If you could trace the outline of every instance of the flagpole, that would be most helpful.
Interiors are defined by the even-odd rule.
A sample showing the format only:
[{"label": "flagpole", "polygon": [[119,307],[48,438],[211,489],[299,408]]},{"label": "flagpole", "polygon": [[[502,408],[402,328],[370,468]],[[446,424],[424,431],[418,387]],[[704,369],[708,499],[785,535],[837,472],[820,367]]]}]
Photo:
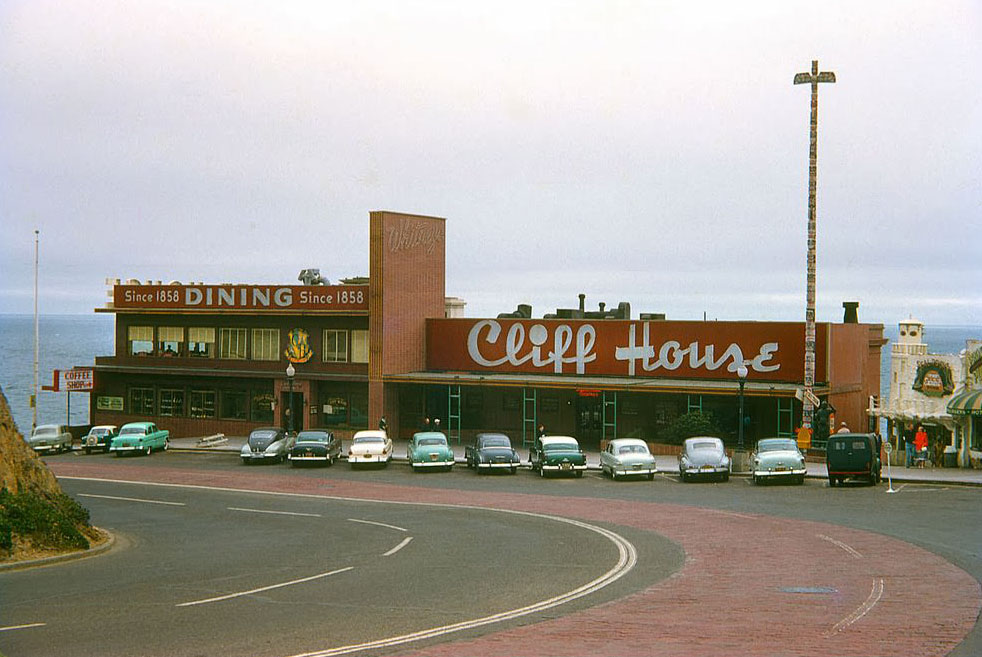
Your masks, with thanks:
[{"label": "flagpole", "polygon": [[39,335],[38,312],[38,276],[39,230],[35,229],[35,240],[34,295],[34,356],[33,371],[34,379],[32,395],[32,407],[33,411],[32,432],[37,426],[38,382],[39,362]]}]

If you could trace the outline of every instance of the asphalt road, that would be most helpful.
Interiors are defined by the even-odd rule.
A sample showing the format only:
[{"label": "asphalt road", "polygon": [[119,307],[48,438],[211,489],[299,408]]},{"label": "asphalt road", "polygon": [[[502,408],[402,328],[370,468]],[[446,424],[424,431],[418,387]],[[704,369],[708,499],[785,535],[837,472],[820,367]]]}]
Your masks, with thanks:
[{"label": "asphalt road", "polygon": [[[524,606],[574,588],[608,571],[618,554],[613,544],[598,533],[555,521],[488,511],[260,495],[62,479],[69,493],[107,497],[78,497],[93,512],[93,523],[115,530],[122,545],[111,554],[61,566],[0,575],[0,626],[47,621],[44,627],[0,633],[0,651],[10,657],[53,654],[285,655],[353,644]],[[581,479],[543,479],[524,470],[515,475],[478,475],[459,467],[451,473],[414,473],[399,463],[385,469],[352,471],[345,463],[324,469],[292,469],[281,465],[243,467],[233,454],[167,454],[120,460],[98,455],[53,457],[50,461],[110,467],[122,462],[131,480],[158,470],[179,471],[182,477],[205,484],[268,475],[285,476],[326,496],[346,482],[370,482],[391,486],[454,503],[458,498],[518,494],[561,498],[665,503],[741,516],[757,515],[815,521],[891,536],[927,549],[982,581],[982,489],[908,484],[887,495],[885,485],[828,488],[824,480],[809,480],[802,486],[754,486],[740,477],[725,483],[680,483],[677,475],[660,475],[653,481],[613,481],[590,472]],[[621,535],[639,551],[638,566],[614,584],[570,603],[515,620],[454,634],[455,640],[560,616],[624,596],[656,582],[680,568],[684,556],[676,542],[612,521],[598,524]],[[286,587],[188,607],[175,606],[349,568],[342,572]],[[978,622],[950,655],[982,655],[982,634]],[[733,555],[734,568],[747,568],[758,555]],[[186,506],[106,499],[111,496],[181,503]],[[903,634],[906,624],[901,614],[891,630]],[[413,540],[388,557],[382,556],[410,536]],[[891,565],[916,572],[918,563]],[[753,613],[752,601],[734,613]],[[311,514],[296,517],[258,510]],[[352,519],[400,527],[404,532]],[[909,600],[913,614],[919,601]]]}]

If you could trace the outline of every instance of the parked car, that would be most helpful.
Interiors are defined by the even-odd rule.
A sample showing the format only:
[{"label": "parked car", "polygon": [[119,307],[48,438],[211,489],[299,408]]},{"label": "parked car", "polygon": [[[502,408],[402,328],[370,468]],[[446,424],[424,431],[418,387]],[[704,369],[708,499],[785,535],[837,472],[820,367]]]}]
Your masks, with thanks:
[{"label": "parked car", "polygon": [[730,473],[731,463],[726,453],[721,439],[714,437],[693,437],[685,439],[679,455],[679,468],[681,480],[686,482],[693,478],[700,476],[706,476],[727,481]]},{"label": "parked car", "polygon": [[445,435],[441,432],[435,431],[414,433],[407,446],[407,456],[413,472],[423,468],[444,468],[448,471],[452,469],[454,462],[454,455]]},{"label": "parked car", "polygon": [[297,466],[304,463],[320,463],[330,466],[340,458],[341,446],[341,441],[335,438],[333,432],[318,430],[300,431],[287,457],[291,462],[291,466]]},{"label": "parked car", "polygon": [[829,437],[826,447],[826,458],[829,486],[833,487],[849,478],[860,478],[868,480],[872,485],[876,485],[881,478],[880,440],[876,434],[868,433],[836,433]]},{"label": "parked car", "polygon": [[543,436],[536,439],[530,451],[529,461],[533,471],[538,471],[543,478],[549,472],[563,473],[574,473],[576,477],[581,477],[586,469],[586,455],[580,448],[576,439],[569,436]]},{"label": "parked car", "polygon": [[116,436],[111,439],[109,451],[115,452],[118,457],[125,453],[144,453],[149,456],[154,449],[165,450],[169,447],[169,430],[160,430],[154,422],[132,422],[124,425]]},{"label": "parked car", "polygon": [[805,457],[799,449],[795,440],[790,438],[769,438],[759,440],[750,460],[751,464],[751,476],[754,484],[760,484],[768,480],[783,479],[790,480],[799,485],[803,483],[806,473]]},{"label": "parked car", "polygon": [[267,461],[282,462],[286,460],[295,439],[282,428],[276,427],[261,427],[251,431],[248,439],[241,449],[240,454],[243,464],[247,465],[254,462],[263,462]]},{"label": "parked car", "polygon": [[631,476],[646,476],[649,480],[653,480],[657,470],[654,456],[650,452],[646,443],[642,440],[626,438],[611,440],[600,454],[600,463],[602,472],[610,475],[615,481],[618,477]]},{"label": "parked car", "polygon": [[465,459],[468,468],[472,468],[478,473],[500,470],[508,470],[511,474],[515,474],[520,464],[520,455],[513,448],[509,437],[502,433],[479,433],[475,437],[473,442],[465,446]]},{"label": "parked car", "polygon": [[112,440],[119,434],[117,425],[97,425],[90,428],[88,434],[81,440],[86,454],[91,454],[93,451],[98,450],[108,454]]},{"label": "parked car", "polygon": [[34,451],[40,453],[52,453],[56,451],[69,451],[72,447],[72,437],[68,426],[55,424],[46,424],[35,427],[27,441]]},{"label": "parked car", "polygon": [[366,430],[356,432],[348,449],[348,462],[353,467],[359,464],[370,463],[382,464],[387,466],[392,457],[393,445],[385,431],[377,430]]}]

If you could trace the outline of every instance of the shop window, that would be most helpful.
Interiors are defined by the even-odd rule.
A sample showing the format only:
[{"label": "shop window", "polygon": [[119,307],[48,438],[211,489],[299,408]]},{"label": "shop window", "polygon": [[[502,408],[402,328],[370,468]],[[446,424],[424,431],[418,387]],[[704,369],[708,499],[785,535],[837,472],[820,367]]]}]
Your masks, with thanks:
[{"label": "shop window", "polygon": [[214,391],[191,390],[189,397],[189,403],[190,417],[195,418],[214,418],[216,414],[215,411],[215,403],[216,395]]},{"label": "shop window", "polygon": [[341,330],[325,329],[323,335],[323,362],[348,362],[348,334],[346,330]]},{"label": "shop window", "polygon": [[338,426],[347,424],[348,420],[348,401],[347,397],[339,395],[333,395],[326,398],[322,406],[322,423],[326,426]]},{"label": "shop window", "polygon": [[157,348],[159,354],[166,357],[170,357],[182,355],[184,338],[184,331],[183,327],[169,327],[163,326],[157,328]]},{"label": "shop window", "polygon": [[247,419],[247,394],[243,391],[222,391],[221,395],[220,418],[227,419],[243,420]]},{"label": "shop window", "polygon": [[135,387],[129,389],[129,413],[136,415],[140,415],[151,416],[155,414],[154,392],[154,388],[139,388]]},{"label": "shop window", "polygon": [[246,359],[246,348],[247,330],[243,328],[221,328],[219,335],[220,340],[219,347],[219,358],[226,359]]},{"label": "shop window", "polygon": [[153,337],[153,327],[149,326],[130,326],[127,330],[128,353],[131,355],[142,356],[152,355],[154,350]]},{"label": "shop window", "polygon": [[184,415],[184,390],[180,389],[162,389],[160,392],[159,405],[161,416],[174,417],[180,417]]},{"label": "shop window", "polygon": [[362,429],[369,428],[368,419],[368,395],[361,393],[352,393],[350,396],[349,423],[349,427]]},{"label": "shop window", "polygon": [[279,360],[279,355],[280,333],[278,329],[252,329],[252,359],[256,360],[275,361]]},{"label": "shop window", "polygon": [[368,336],[369,332],[366,330],[351,330],[351,361],[354,363],[369,363],[369,341]]},{"label": "shop window", "polygon": [[188,329],[188,356],[200,358],[213,358],[215,353],[215,328],[192,327]]},{"label": "shop window", "polygon": [[251,406],[251,415],[253,421],[269,424],[273,423],[273,403],[274,399],[272,394],[267,392],[254,392],[252,397]]}]

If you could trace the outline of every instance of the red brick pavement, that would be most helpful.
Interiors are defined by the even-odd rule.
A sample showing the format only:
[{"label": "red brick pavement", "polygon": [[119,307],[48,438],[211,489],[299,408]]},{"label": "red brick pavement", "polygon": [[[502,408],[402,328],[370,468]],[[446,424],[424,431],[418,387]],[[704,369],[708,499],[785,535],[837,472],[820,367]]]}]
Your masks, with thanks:
[{"label": "red brick pavement", "polygon": [[[585,610],[467,640],[452,640],[407,654],[495,656],[532,655],[625,655],[706,656],[727,655],[807,657],[833,655],[923,657],[948,654],[973,627],[982,608],[982,589],[973,577],[935,554],[898,539],[824,523],[663,504],[531,495],[454,491],[454,503],[539,512],[654,531],[680,544],[687,555],[682,570],[646,590]],[[251,467],[247,474],[202,472],[176,469],[59,462],[50,465],[57,475],[161,482],[383,500],[447,503],[448,491],[361,482],[290,477],[284,473],[262,473]],[[782,587],[829,587],[834,593],[787,593]],[[733,569],[734,555],[747,567]]]}]

